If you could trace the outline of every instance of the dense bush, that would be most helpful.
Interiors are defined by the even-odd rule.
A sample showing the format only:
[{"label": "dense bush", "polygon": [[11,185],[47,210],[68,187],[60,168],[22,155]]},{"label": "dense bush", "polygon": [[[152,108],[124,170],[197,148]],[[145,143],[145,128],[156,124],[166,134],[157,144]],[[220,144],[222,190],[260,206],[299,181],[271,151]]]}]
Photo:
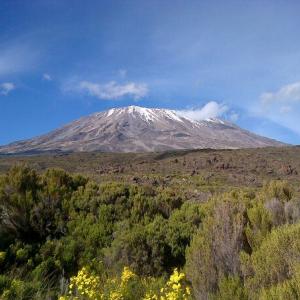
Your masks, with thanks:
[{"label": "dense bush", "polygon": [[199,228],[187,250],[186,272],[192,283],[196,298],[201,299],[211,298],[216,299],[299,299],[299,286],[298,281],[300,261],[300,235],[297,211],[292,214],[286,214],[287,207],[298,208],[299,200],[293,198],[293,189],[285,182],[275,181],[265,185],[255,196],[242,192],[227,193],[211,200],[207,206],[207,215],[203,220],[203,225]]},{"label": "dense bush", "polygon": [[[300,261],[300,223],[288,226],[282,226],[274,229],[255,251],[250,256],[242,252],[243,272],[245,276],[245,284],[249,289],[249,291],[258,291],[263,289],[267,289],[273,286],[281,285],[296,279],[299,273]],[[300,293],[300,289],[296,292]]]},{"label": "dense bush", "polygon": [[[267,183],[259,190],[237,189],[230,192],[215,195],[206,202],[192,202],[176,187],[153,186],[139,183],[129,184],[118,182],[97,183],[79,175],[71,175],[62,170],[49,170],[42,175],[25,166],[15,166],[5,175],[0,177],[0,299],[68,299],[76,296],[80,299],[113,299],[217,299],[298,299],[300,295],[300,203],[299,196],[287,182],[275,181]],[[183,282],[181,272],[173,273],[175,269],[184,270],[186,275]],[[124,284],[124,278],[128,275],[132,279]],[[80,294],[80,289],[88,291],[92,294]],[[193,290],[186,289],[190,284]],[[81,283],[88,286],[81,287]]]},{"label": "dense bush", "polygon": [[208,207],[208,214],[204,220],[201,228],[194,236],[192,243],[187,252],[187,259],[186,270],[188,277],[192,282],[195,294],[200,299],[206,299],[208,295],[214,293],[218,290],[219,284],[224,277],[241,275],[239,254],[242,250],[249,251],[249,246],[245,232],[245,227],[247,220],[246,212],[250,199],[242,193],[234,193],[226,194],[219,198],[212,200]]},{"label": "dense bush", "polygon": [[41,176],[28,167],[17,166],[11,169],[0,181],[0,256],[1,274],[0,286],[3,297],[19,299],[37,297],[42,294],[52,298],[61,293],[63,283],[83,266],[89,266],[93,272],[104,272],[109,276],[118,276],[125,265],[130,267],[136,274],[146,276],[168,276],[174,268],[185,266],[185,249],[189,244],[193,234],[201,224],[202,211],[198,205],[185,203],[181,195],[168,188],[111,183],[98,184],[81,176],[72,176],[61,170],[50,170]]}]

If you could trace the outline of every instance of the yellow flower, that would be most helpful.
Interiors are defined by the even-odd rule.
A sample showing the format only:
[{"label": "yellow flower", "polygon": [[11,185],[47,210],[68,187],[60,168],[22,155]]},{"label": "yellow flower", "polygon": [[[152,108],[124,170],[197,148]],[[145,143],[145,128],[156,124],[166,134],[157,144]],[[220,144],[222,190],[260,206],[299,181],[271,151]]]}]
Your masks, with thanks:
[{"label": "yellow flower", "polygon": [[113,291],[110,295],[110,300],[122,300],[123,298],[120,292],[116,291]]},{"label": "yellow flower", "polygon": [[128,281],[136,276],[128,267],[124,267],[121,278],[121,281],[123,285],[127,283]]},{"label": "yellow flower", "polygon": [[184,273],[179,273],[177,269],[178,268],[176,268],[173,273],[170,277],[170,280],[169,281],[174,283],[178,283],[180,281],[185,278],[185,277]]},{"label": "yellow flower", "polygon": [[177,269],[175,269],[170,277],[168,282],[166,283],[166,287],[161,289],[161,293],[164,295],[161,295],[160,300],[186,300],[190,299],[190,289],[187,287],[185,287],[185,275],[184,273],[180,273]]},{"label": "yellow flower", "polygon": [[[100,293],[100,279],[99,277],[92,274],[87,270],[88,269],[84,267],[78,272],[77,276],[72,277],[70,280],[69,291],[69,295],[71,296],[75,294],[78,294],[85,297],[85,299],[93,300],[102,299],[102,295]],[[77,296],[76,298],[72,298],[74,299],[78,299]]]},{"label": "yellow flower", "polygon": [[191,295],[191,291],[189,287],[186,287],[186,291],[187,295]]},{"label": "yellow flower", "polygon": [[[128,283],[135,278],[139,280],[145,286],[151,286],[150,283],[155,282],[155,278],[140,278],[127,267],[124,267],[121,277],[109,278],[103,282],[100,277],[93,274],[86,268],[82,268],[77,275],[70,278],[70,282],[68,296],[61,296],[58,300],[77,300],[81,299],[90,300],[124,300],[128,286]],[[185,280],[185,274],[175,269],[166,283],[157,293],[151,290],[148,291],[142,298],[142,300],[187,300],[191,299],[191,291]]]},{"label": "yellow flower", "polygon": [[159,300],[159,297],[156,295],[151,291],[152,292],[147,292],[143,299],[144,300]]},{"label": "yellow flower", "polygon": [[6,257],[6,252],[0,251],[0,264],[4,262]]}]

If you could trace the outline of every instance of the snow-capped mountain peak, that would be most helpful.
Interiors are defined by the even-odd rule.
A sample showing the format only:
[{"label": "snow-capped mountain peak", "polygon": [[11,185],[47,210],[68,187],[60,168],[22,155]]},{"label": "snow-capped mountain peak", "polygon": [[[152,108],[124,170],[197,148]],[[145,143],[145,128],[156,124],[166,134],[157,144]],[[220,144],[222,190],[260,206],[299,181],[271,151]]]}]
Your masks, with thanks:
[{"label": "snow-capped mountain peak", "polygon": [[174,110],[163,109],[153,108],[148,108],[137,106],[129,106],[127,107],[119,108],[115,108],[108,110],[106,115],[107,117],[111,116],[115,114],[130,114],[133,116],[138,116],[148,122],[158,120],[164,118],[168,118],[175,121],[182,122],[183,122],[182,117],[178,116]]},{"label": "snow-capped mountain peak", "polygon": [[106,111],[96,113],[75,121],[49,133],[29,140],[13,143],[6,146],[0,147],[0,153],[18,153],[23,152],[32,153],[48,151],[96,151],[129,152],[158,151],[177,149],[214,148],[234,148],[279,146],[283,145],[282,143],[256,135],[240,128],[233,124],[222,120],[213,118],[205,120],[197,121],[187,118],[176,111],[172,110],[156,108],[148,108],[136,106],[129,106],[121,108],[113,108]]}]

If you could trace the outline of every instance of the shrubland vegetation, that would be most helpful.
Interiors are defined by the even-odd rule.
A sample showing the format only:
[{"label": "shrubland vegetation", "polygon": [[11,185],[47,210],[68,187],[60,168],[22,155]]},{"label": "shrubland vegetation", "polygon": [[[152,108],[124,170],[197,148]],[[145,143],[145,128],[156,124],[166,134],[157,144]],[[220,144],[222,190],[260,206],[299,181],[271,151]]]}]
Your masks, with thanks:
[{"label": "shrubland vegetation", "polygon": [[114,181],[96,182],[84,176],[71,174],[59,169],[50,169],[40,174],[28,166],[14,166],[7,173],[0,176],[0,299],[62,299],[143,299],[147,300],[204,299],[300,299],[300,201],[295,184],[291,185],[286,181],[276,180],[268,181],[261,188],[235,187],[212,193],[209,199],[198,201],[191,199],[180,184],[171,186],[157,184],[120,182]]}]

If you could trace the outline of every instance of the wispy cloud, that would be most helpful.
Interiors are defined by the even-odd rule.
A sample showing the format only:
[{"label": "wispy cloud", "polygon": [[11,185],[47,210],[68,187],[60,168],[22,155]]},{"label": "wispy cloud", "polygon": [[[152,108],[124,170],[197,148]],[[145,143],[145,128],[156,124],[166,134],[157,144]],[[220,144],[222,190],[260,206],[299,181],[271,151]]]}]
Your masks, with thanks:
[{"label": "wispy cloud", "polygon": [[282,87],[278,90],[274,92],[269,92],[261,94],[260,99],[263,104],[268,105],[266,104],[271,104],[275,102],[282,102],[287,103],[300,102],[300,82],[296,82],[284,86]]},{"label": "wispy cloud", "polygon": [[211,118],[216,118],[220,117],[225,114],[228,110],[228,108],[226,105],[220,104],[214,101],[210,101],[201,108],[196,109],[192,109],[178,110],[177,113],[182,116],[195,120],[203,120]]},{"label": "wispy cloud", "polygon": [[300,107],[300,81],[292,83],[280,87],[276,90],[271,92],[265,92],[260,95],[257,102],[253,105],[252,109],[253,114],[257,116],[262,117],[291,130],[299,135],[300,133],[299,121]]},{"label": "wispy cloud", "polygon": [[130,82],[123,84],[118,84],[117,82],[113,81],[104,84],[96,83],[88,81],[81,81],[75,84],[73,83],[67,87],[67,90],[76,91],[90,95],[98,98],[104,100],[113,100],[122,98],[126,96],[130,96],[137,100],[144,97],[148,94],[149,90],[147,85],[143,83]]},{"label": "wispy cloud", "polygon": [[50,81],[52,81],[52,75],[51,77],[48,73],[44,73],[42,76],[43,80]]},{"label": "wispy cloud", "polygon": [[292,112],[292,107],[287,105],[288,106],[281,106],[279,110],[281,114],[288,114]]},{"label": "wispy cloud", "polygon": [[0,94],[5,96],[9,94],[11,91],[15,89],[15,85],[11,82],[3,82],[5,83],[1,83],[0,86]]},{"label": "wispy cloud", "polygon": [[36,65],[39,58],[39,54],[38,50],[31,45],[25,42],[21,39],[16,41],[4,43],[0,43],[0,76],[5,76],[17,73],[25,72],[33,69]]}]

